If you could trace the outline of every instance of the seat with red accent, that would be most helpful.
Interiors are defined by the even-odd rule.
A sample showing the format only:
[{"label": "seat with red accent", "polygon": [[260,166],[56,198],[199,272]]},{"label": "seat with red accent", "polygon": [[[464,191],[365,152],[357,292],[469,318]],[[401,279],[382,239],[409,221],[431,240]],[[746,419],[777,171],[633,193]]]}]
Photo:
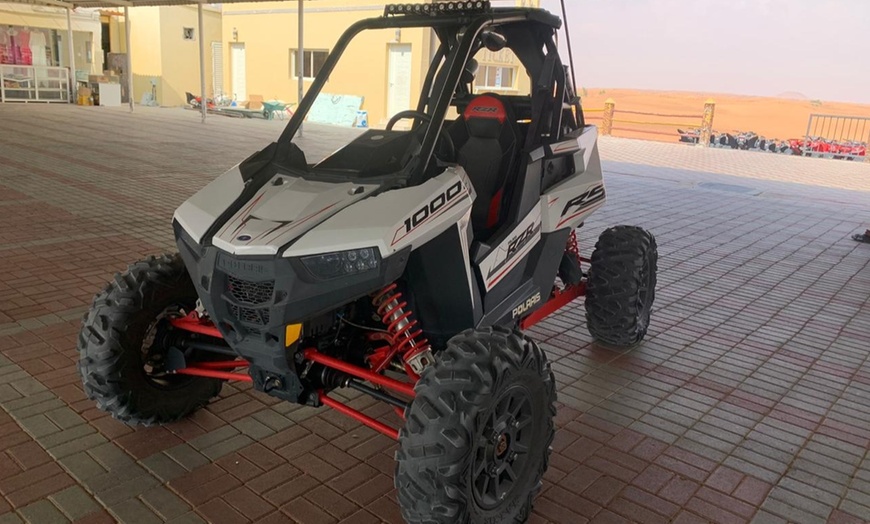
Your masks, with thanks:
[{"label": "seat with red accent", "polygon": [[510,107],[496,94],[485,94],[476,97],[467,105],[459,119],[454,122],[449,131],[456,147],[458,163],[466,170],[477,196],[473,205],[471,218],[475,239],[483,240],[498,227],[505,215],[504,208],[507,201],[508,182],[515,170],[517,161],[518,129]]}]

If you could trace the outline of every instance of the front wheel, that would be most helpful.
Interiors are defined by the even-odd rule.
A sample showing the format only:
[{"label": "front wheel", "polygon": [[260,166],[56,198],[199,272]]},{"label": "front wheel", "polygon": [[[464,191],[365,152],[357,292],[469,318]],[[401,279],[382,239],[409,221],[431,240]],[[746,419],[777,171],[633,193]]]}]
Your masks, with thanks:
[{"label": "front wheel", "polygon": [[480,330],[468,330],[450,340],[446,349],[436,357],[436,363],[425,370],[415,388],[416,397],[406,412],[406,423],[400,434],[395,483],[403,516],[408,523],[519,523],[527,520],[547,466],[554,429],[555,380],[544,354],[534,342],[518,333],[500,327]]},{"label": "front wheel", "polygon": [[85,392],[100,408],[122,422],[145,425],[170,422],[181,418],[204,405],[221,391],[222,380],[173,374],[164,369],[167,354],[175,334],[168,320],[174,316],[182,316],[196,307],[197,292],[178,254],[149,258],[131,265],[124,273],[118,274],[94,300],[92,307],[85,316],[78,340],[79,366]]},{"label": "front wheel", "polygon": [[587,291],[585,301],[586,317],[588,330],[595,340],[613,347],[630,347],[640,342],[646,336],[655,295],[657,264],[657,245],[654,236],[644,229],[633,226],[617,226],[605,230],[600,236],[592,256],[587,282]]}]

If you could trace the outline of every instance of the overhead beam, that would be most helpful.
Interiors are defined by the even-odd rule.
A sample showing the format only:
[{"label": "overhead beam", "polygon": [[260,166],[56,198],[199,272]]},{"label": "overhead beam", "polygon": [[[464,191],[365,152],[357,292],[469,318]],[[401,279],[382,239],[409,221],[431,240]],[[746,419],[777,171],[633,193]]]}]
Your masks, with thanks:
[{"label": "overhead beam", "polygon": [[56,7],[60,7],[66,9],[75,7],[74,2],[67,2],[60,0],[4,0],[4,3],[22,4],[29,5],[42,5]]},{"label": "overhead beam", "polygon": [[114,6],[123,7],[133,7],[135,6],[133,2],[125,0],[100,0],[100,4],[101,3]]}]

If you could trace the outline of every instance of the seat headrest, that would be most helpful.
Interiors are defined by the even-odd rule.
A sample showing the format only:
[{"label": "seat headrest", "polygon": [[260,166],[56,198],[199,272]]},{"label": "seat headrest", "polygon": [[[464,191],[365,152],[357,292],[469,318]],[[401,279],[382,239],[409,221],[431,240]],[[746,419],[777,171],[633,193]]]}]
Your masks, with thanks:
[{"label": "seat headrest", "polygon": [[473,99],[465,109],[463,115],[470,136],[481,138],[499,138],[501,135],[508,116],[504,103],[495,96],[487,95],[482,95]]},{"label": "seat headrest", "polygon": [[504,105],[500,99],[490,95],[482,95],[473,99],[465,109],[463,116],[466,121],[477,118],[488,119],[496,119],[503,124],[507,117],[507,113]]}]

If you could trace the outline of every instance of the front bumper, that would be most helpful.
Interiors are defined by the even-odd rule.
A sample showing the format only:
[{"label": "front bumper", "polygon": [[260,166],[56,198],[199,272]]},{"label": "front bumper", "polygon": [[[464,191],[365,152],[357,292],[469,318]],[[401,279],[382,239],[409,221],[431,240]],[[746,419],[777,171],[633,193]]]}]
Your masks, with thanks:
[{"label": "front bumper", "polygon": [[377,270],[321,282],[311,275],[298,259],[278,256],[236,256],[209,245],[198,245],[176,221],[174,227],[178,249],[205,308],[227,342],[239,356],[250,362],[254,388],[287,400],[298,401],[304,389],[297,375],[295,357],[298,344],[286,345],[285,329],[288,324],[297,324],[326,313],[375,291],[399,278],[404,271],[410,249],[385,258]]}]

